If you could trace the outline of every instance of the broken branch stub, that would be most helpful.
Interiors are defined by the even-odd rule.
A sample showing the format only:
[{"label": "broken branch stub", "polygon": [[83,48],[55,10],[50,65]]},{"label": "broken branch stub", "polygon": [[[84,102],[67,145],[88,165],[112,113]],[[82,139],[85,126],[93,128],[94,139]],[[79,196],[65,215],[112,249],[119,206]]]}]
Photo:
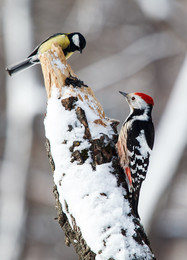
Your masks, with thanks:
[{"label": "broken branch stub", "polygon": [[105,118],[105,114],[102,107],[96,98],[92,90],[82,81],[78,79],[68,64],[60,47],[55,43],[51,50],[41,55],[40,59],[48,98],[47,114],[44,122],[47,140],[47,149],[50,163],[52,168],[55,184],[54,193],[56,200],[56,205],[58,212],[58,221],[65,233],[65,241],[68,246],[72,242],[80,259],[90,260],[95,259],[113,259],[117,260],[126,259],[154,259],[146,236],[143,229],[138,220],[134,217],[128,201],[128,193],[124,174],[120,166],[115,147],[117,139],[117,129],[118,121]]}]

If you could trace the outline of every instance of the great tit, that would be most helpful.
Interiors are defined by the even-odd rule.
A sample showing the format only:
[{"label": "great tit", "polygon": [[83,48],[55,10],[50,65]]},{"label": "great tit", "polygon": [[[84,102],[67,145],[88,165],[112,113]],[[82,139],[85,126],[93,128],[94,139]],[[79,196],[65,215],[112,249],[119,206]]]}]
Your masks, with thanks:
[{"label": "great tit", "polygon": [[75,33],[57,33],[49,37],[44,41],[38,45],[26,59],[14,65],[10,66],[9,65],[6,69],[10,76],[18,72],[28,68],[36,64],[40,63],[39,56],[41,54],[49,50],[51,47],[53,43],[58,43],[61,47],[63,51],[66,58],[67,60],[77,49],[81,54],[83,49],[84,49],[86,45],[86,41],[83,35],[77,32],[73,32]]}]

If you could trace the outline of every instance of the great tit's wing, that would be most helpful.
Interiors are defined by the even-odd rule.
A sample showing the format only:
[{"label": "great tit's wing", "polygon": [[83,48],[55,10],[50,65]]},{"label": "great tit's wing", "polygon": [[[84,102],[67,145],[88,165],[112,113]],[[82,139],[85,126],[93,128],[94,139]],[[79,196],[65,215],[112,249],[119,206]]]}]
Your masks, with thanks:
[{"label": "great tit's wing", "polygon": [[[64,33],[65,34],[61,33],[57,33],[55,34],[54,34],[50,36],[38,45],[37,46],[27,58],[31,57],[37,54],[40,47],[46,42],[46,44],[48,40],[49,41],[51,39],[56,37],[57,36],[63,35],[66,36],[68,35]],[[58,40],[57,41],[58,43]]]}]

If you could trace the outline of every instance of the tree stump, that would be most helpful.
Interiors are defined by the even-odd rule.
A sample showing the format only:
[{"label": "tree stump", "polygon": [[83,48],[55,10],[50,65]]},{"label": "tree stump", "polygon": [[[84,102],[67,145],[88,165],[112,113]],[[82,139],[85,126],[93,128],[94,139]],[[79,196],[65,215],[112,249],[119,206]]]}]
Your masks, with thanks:
[{"label": "tree stump", "polygon": [[53,173],[55,186],[53,191],[56,199],[56,207],[58,211],[58,220],[61,227],[65,233],[65,242],[68,246],[72,244],[81,260],[103,260],[112,259],[116,260],[129,259],[155,259],[150,247],[149,242],[141,224],[135,217],[129,204],[128,191],[123,170],[121,169],[115,147],[118,135],[117,130],[118,121],[106,118],[102,107],[96,98],[91,88],[84,84],[84,82],[79,80],[68,64],[60,47],[55,43],[51,50],[41,55],[40,58],[48,100],[47,111],[44,123],[47,141],[46,144],[49,160]]}]

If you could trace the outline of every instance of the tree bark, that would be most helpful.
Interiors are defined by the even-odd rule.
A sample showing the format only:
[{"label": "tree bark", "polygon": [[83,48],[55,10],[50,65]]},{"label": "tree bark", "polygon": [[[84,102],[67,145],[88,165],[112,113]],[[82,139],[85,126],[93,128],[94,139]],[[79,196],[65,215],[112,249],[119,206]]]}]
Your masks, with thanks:
[{"label": "tree bark", "polygon": [[[49,99],[45,125],[47,139],[46,144],[49,160],[54,175],[55,185],[53,190],[56,201],[56,206],[58,213],[58,221],[65,234],[65,245],[73,244],[80,260],[105,259],[113,259],[117,260],[126,259],[155,259],[150,247],[148,239],[140,222],[133,214],[128,201],[128,191],[124,173],[120,166],[115,146],[117,141],[117,129],[118,121],[106,118],[102,107],[96,98],[91,88],[79,80],[68,64],[60,47],[55,43],[51,50],[43,54],[40,59],[48,98]],[[84,222],[75,217],[72,212],[76,212],[75,206],[65,194],[63,184],[66,178],[75,172],[83,168],[83,174],[85,174],[84,183],[87,177],[87,172],[84,173],[84,166],[91,166],[89,172],[91,179],[93,176],[93,186],[97,179],[95,176],[100,166],[110,166],[102,169],[110,169],[106,173],[106,184],[102,178],[103,186],[103,191],[99,188],[97,196],[99,200],[105,202],[100,206],[104,213],[105,208],[111,196],[115,195],[115,191],[120,191],[122,201],[128,206],[124,206],[123,222],[120,226],[119,232],[120,240],[119,244],[123,243],[125,248],[123,251],[121,247],[115,249],[115,254],[107,253],[111,247],[109,240],[116,235],[111,231],[116,221],[111,221],[112,225],[105,226],[101,232],[104,236],[101,240],[101,246],[96,248],[92,241],[87,239],[87,234],[84,230]],[[63,147],[69,156],[69,164],[70,172],[66,173],[66,168],[60,165],[58,152],[56,152],[56,147]],[[53,139],[57,132],[58,122],[63,126],[62,120],[64,120],[64,127],[67,127],[67,134],[61,140]],[[116,180],[116,186],[114,191],[106,191],[105,186],[109,185],[107,182],[108,178],[112,178]],[[59,115],[54,109],[51,113],[49,101],[60,103],[62,110]],[[100,223],[100,216],[96,215],[97,219],[93,224],[93,226],[89,225],[90,235],[94,234],[94,229],[98,229],[97,225]],[[85,198],[90,198],[94,193],[85,185],[81,190],[86,189],[85,194]],[[65,124],[67,111],[74,118],[75,122]],[[79,203],[80,210],[83,210],[82,217],[86,211],[85,204],[80,204],[84,201],[80,199]],[[106,218],[107,222],[108,214],[111,216],[116,209],[111,206]],[[51,124],[52,117],[60,117]],[[57,177],[59,173],[59,169],[64,171],[59,178]],[[83,129],[83,133],[81,139],[78,131]],[[55,98],[53,92],[57,90],[58,95]],[[47,134],[51,132],[51,128],[54,129],[54,134]],[[75,191],[72,187],[71,197]],[[71,180],[73,186],[74,180],[74,176]],[[62,158],[62,165],[66,163]],[[53,116],[49,116],[53,111]],[[101,129],[100,134],[97,129]],[[71,134],[71,139],[67,136]]]}]

